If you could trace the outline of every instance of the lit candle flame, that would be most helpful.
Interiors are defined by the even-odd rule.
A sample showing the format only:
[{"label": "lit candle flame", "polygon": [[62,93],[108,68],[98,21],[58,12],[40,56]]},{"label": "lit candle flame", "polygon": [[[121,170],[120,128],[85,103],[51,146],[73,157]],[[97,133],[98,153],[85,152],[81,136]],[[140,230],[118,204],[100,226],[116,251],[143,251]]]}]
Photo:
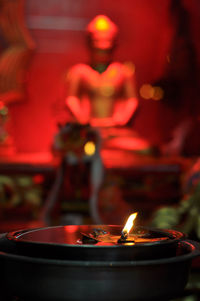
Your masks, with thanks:
[{"label": "lit candle flame", "polygon": [[132,214],[131,214],[128,219],[122,231],[122,237],[126,238],[128,235],[133,226],[134,222],[134,221],[136,218],[138,213],[136,212]]}]

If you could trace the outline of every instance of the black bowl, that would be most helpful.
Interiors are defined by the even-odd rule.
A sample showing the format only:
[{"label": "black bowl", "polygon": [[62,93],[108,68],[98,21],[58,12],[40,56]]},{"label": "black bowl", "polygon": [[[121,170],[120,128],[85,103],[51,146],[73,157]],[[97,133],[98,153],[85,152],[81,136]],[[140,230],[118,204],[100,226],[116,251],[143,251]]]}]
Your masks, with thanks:
[{"label": "black bowl", "polygon": [[106,300],[125,301],[166,300],[176,297],[182,292],[187,282],[192,259],[200,254],[197,243],[190,241],[180,241],[176,247],[176,256],[168,258],[132,261],[99,261],[83,260],[64,260],[33,257],[16,254],[12,251],[8,252],[0,252],[1,282],[0,280],[1,290],[7,297],[16,296],[24,300],[69,301],[91,301],[95,300],[99,301]]},{"label": "black bowl", "polygon": [[120,237],[123,226],[99,225],[82,225],[80,226],[61,226],[20,231],[9,233],[2,239],[0,241],[0,248],[5,251],[14,250],[15,254],[33,257],[44,258],[48,259],[71,260],[102,261],[120,261],[141,260],[156,259],[175,256],[176,254],[177,243],[185,237],[183,233],[173,230],[165,230],[140,227],[135,227],[135,233],[140,236],[148,237],[148,242],[142,243],[103,243],[89,244],[91,243],[83,244],[79,243],[82,238],[83,232],[86,236],[95,231],[95,229]]}]

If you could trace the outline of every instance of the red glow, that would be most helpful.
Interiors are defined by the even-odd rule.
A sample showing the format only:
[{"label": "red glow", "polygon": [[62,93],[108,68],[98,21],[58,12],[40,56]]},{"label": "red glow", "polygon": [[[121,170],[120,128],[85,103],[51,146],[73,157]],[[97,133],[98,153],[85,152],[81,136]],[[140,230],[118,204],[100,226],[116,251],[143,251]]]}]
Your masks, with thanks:
[{"label": "red glow", "polygon": [[99,31],[103,31],[111,29],[110,28],[110,23],[109,23],[107,18],[104,16],[99,16],[96,20],[95,25],[95,29]]},{"label": "red glow", "polygon": [[66,232],[67,233],[76,233],[76,231],[77,231],[79,227],[76,225],[69,225],[71,226],[64,227],[64,229]]},{"label": "red glow", "polygon": [[112,138],[110,142],[105,145],[109,148],[119,149],[132,150],[134,149],[137,153],[138,150],[138,152],[149,148],[149,146],[148,142],[143,139],[135,137],[118,137],[116,138]]},{"label": "red glow", "polygon": [[41,174],[36,174],[33,178],[33,180],[35,184],[39,184],[43,183],[44,179],[44,176]]},{"label": "red glow", "polygon": [[[133,112],[135,112],[138,105],[138,101],[137,98],[132,97],[127,100],[126,105],[123,105],[123,107],[120,107],[120,105],[116,105],[116,109],[113,118],[115,120],[116,124],[123,125],[125,125],[131,117],[133,114]],[[123,111],[123,115],[122,113]]]},{"label": "red glow", "polygon": [[64,227],[65,233],[66,234],[64,243],[68,242],[66,243],[70,244],[74,244],[74,241],[76,241],[76,233],[78,230],[78,226],[76,225],[69,225],[71,226]]},{"label": "red glow", "polygon": [[[109,66],[102,74],[93,69],[88,65],[82,64],[78,64],[71,69],[67,77],[68,83],[68,89],[69,95],[65,101],[66,104],[75,118],[82,124],[89,122],[92,126],[103,127],[107,127],[119,125],[126,125],[136,110],[138,105],[134,84],[134,73],[132,69],[125,65],[117,62],[113,62]],[[79,92],[81,88],[84,88],[85,95],[80,97]],[[123,90],[123,94],[119,92]],[[92,99],[89,98],[93,95]],[[115,102],[112,102],[114,98]]]},{"label": "red glow", "polygon": [[75,96],[68,96],[65,101],[67,106],[69,107],[73,114],[81,124],[85,124],[89,122],[90,105],[87,99],[83,99],[81,105],[79,99]]},{"label": "red glow", "polygon": [[4,108],[4,104],[1,100],[0,103],[0,110]]},{"label": "red glow", "polygon": [[112,42],[116,35],[118,30],[117,27],[107,16],[103,15],[98,15],[90,22],[87,28],[87,30],[95,47],[97,48],[104,49],[109,48],[112,46]]},{"label": "red glow", "polygon": [[[34,36],[35,41],[37,41],[37,49],[30,66],[27,81],[27,87],[28,95],[27,100],[22,104],[17,104],[10,108],[10,122],[14,124],[12,129],[16,147],[19,152],[47,152],[52,144],[52,140],[57,129],[57,120],[62,118],[66,121],[69,121],[69,114],[63,112],[60,108],[64,101],[63,91],[60,87],[61,78],[67,69],[78,62],[85,62],[88,58],[87,50],[83,41],[84,37],[83,31],[43,29],[36,23],[37,29],[30,29]],[[62,21],[66,17],[67,21],[70,15],[76,26],[76,19],[87,20],[97,14],[97,6],[100,13],[107,14],[119,25],[121,38],[119,37],[120,47],[117,51],[115,58],[120,61],[129,60],[134,62],[136,66],[136,72],[138,87],[145,83],[152,83],[162,75],[166,62],[166,56],[169,52],[174,30],[171,21],[168,8],[170,1],[151,1],[147,0],[141,1],[129,1],[125,2],[121,0],[116,5],[116,1],[99,1],[96,7],[95,1],[84,0],[79,9],[78,3],[75,11],[73,4],[66,11],[66,0],[60,0],[56,6],[56,14],[54,5],[49,5],[47,10],[47,6],[42,1],[27,1],[26,6],[26,19],[30,19],[36,15],[45,20],[47,14],[53,19]],[[142,100],[140,103],[140,111],[134,123],[134,130],[138,130],[143,137],[148,137],[154,143],[158,143],[162,139],[167,138],[167,128],[166,124],[170,123],[171,127],[177,122],[177,114],[172,114],[168,108],[164,111],[161,107],[161,103],[154,101],[146,102]],[[187,1],[188,5],[193,7],[195,12],[195,1]],[[35,122],[31,122],[30,116],[33,116]],[[58,19],[54,18],[57,13]],[[161,126],[157,126],[161,122]]]},{"label": "red glow", "polygon": [[89,33],[94,35],[99,33],[100,32],[110,36],[110,37],[115,35],[117,32],[117,27],[107,16],[103,15],[98,15],[90,22],[87,28],[87,30]]}]

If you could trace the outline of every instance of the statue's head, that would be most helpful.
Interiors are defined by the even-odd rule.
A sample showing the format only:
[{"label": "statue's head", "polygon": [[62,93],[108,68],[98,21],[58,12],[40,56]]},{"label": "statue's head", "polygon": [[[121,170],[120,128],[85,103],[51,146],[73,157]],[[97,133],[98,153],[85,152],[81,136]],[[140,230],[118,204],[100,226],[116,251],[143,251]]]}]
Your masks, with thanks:
[{"label": "statue's head", "polygon": [[90,47],[97,49],[106,50],[111,49],[114,47],[118,30],[117,26],[106,16],[104,15],[98,15],[88,24],[87,29]]}]

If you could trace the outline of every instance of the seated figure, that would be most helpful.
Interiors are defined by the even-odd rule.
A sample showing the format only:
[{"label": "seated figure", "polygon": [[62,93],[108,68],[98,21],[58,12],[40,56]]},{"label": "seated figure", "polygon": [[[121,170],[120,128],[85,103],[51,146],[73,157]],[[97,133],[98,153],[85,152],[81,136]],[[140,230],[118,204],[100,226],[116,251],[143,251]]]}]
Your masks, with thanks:
[{"label": "seated figure", "polygon": [[112,55],[116,43],[117,27],[107,16],[99,15],[90,22],[87,28],[88,43],[90,51],[90,65],[84,64],[77,64],[68,71],[66,83],[67,89],[66,105],[75,120],[82,124],[88,123],[93,126],[99,128],[103,143],[103,147],[113,148],[124,148],[140,150],[148,148],[148,143],[136,135],[134,131],[126,126],[134,114],[138,106],[138,100],[136,94],[134,74],[134,66],[117,62],[112,62]]}]

